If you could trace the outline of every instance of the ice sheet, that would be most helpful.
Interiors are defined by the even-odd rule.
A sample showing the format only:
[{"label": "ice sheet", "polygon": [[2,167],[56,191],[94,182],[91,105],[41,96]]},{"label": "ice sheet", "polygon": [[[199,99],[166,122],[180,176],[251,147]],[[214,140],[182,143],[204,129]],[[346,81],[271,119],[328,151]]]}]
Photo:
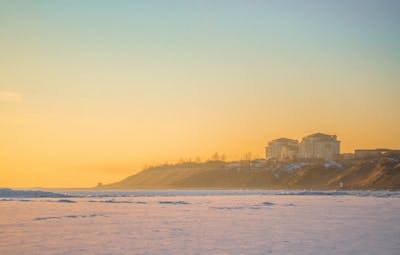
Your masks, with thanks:
[{"label": "ice sheet", "polygon": [[137,192],[124,191],[124,196],[111,196],[114,192],[109,193],[106,199],[93,199],[93,193],[89,196],[81,191],[80,197],[68,198],[76,203],[60,202],[60,198],[32,198],[27,202],[22,203],[16,199],[5,199],[0,202],[0,255],[29,254],[163,254],[305,254],[309,255],[332,254],[380,254],[397,255],[400,248],[400,198],[392,196],[333,195],[329,193],[309,193],[274,195],[258,192],[250,194],[246,191],[221,192],[213,191],[167,191],[168,196],[160,196],[160,191],[146,191],[146,196],[138,196]]}]

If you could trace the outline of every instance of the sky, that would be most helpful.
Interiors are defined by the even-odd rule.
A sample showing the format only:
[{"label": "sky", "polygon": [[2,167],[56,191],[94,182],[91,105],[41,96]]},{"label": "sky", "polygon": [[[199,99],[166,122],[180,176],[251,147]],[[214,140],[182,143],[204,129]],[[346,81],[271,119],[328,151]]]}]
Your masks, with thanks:
[{"label": "sky", "polygon": [[351,0],[325,1],[321,0],[209,1],[125,1],[57,0],[39,1],[0,0],[0,187],[91,187],[100,182],[107,183],[117,181],[150,165],[199,158],[204,161],[216,152],[224,153],[228,160],[237,160],[250,151],[254,157],[264,157],[264,148],[269,140],[281,137],[297,139],[316,132],[336,134],[341,142],[341,152],[350,152],[358,148],[400,148],[400,2],[395,0]]}]

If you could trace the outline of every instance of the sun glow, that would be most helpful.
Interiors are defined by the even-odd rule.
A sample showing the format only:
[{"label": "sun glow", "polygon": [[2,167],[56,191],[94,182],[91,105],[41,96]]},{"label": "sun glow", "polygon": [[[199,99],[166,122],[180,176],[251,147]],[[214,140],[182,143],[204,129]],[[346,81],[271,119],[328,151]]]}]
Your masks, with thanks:
[{"label": "sun glow", "polygon": [[132,174],[149,165],[195,158],[207,159],[215,152],[226,154],[228,160],[241,159],[247,152],[262,158],[268,141],[283,136],[299,139],[305,134],[320,132],[339,135],[342,152],[350,152],[357,148],[400,147],[399,69],[400,36],[398,32],[399,16],[391,8],[366,4],[358,11],[366,15],[354,16],[349,7],[324,5],[316,1],[313,11],[302,5],[289,8],[276,2],[245,3],[166,3],[159,1],[157,5],[131,2],[112,3],[91,1],[79,2],[45,1],[20,4],[7,1],[0,3],[0,132],[0,186],[25,187],[72,187],[93,186],[98,182],[112,182]]}]

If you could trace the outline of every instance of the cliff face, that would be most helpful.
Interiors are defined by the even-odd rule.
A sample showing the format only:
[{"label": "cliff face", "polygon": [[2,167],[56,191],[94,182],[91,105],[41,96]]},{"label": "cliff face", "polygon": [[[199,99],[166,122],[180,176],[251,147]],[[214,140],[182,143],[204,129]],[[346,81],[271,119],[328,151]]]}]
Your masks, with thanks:
[{"label": "cliff face", "polygon": [[216,161],[201,163],[187,163],[155,167],[144,170],[119,182],[101,186],[97,188],[120,189],[205,189],[322,189],[400,189],[400,155],[394,155],[386,157],[358,160],[344,160],[327,162],[321,161],[301,161],[280,163],[266,162],[262,164],[255,162],[228,162]]}]

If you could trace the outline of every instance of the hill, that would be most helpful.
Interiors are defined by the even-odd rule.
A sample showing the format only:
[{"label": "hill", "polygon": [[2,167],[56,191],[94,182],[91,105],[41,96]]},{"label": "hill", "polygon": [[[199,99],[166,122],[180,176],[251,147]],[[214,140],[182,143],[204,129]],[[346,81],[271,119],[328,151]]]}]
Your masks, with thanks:
[{"label": "hill", "polygon": [[149,168],[118,182],[96,187],[104,189],[396,189],[400,189],[400,155],[390,155],[385,157],[365,159],[354,159],[331,161],[308,160],[285,162],[273,162],[262,160],[244,161],[236,162],[210,161],[202,163],[184,163],[173,165],[166,165]]}]

